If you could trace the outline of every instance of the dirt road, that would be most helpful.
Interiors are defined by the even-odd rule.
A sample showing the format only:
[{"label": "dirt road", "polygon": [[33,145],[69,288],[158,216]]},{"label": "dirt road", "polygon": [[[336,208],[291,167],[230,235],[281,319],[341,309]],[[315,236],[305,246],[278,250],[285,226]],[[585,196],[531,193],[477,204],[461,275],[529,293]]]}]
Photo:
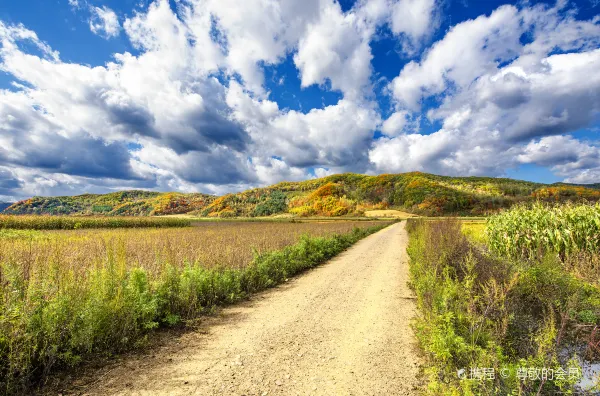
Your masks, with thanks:
[{"label": "dirt road", "polygon": [[407,238],[403,223],[398,223],[366,238],[333,260],[275,289],[258,295],[248,302],[224,309],[219,317],[210,319],[205,331],[187,333],[148,355],[127,358],[86,386],[82,393],[97,395],[114,394],[131,395],[204,395],[222,394],[241,395],[412,395],[417,386],[418,360],[415,354],[414,338],[409,323],[414,311],[414,302],[407,286],[408,268],[405,250]]}]

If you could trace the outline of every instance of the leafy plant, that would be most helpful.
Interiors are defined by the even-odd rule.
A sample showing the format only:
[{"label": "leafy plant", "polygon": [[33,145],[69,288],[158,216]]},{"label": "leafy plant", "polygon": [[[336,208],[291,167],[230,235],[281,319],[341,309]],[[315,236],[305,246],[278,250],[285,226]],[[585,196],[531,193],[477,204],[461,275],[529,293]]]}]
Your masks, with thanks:
[{"label": "leafy plant", "polygon": [[488,219],[486,232],[490,248],[501,255],[509,257],[528,257],[532,255],[539,255],[545,252],[556,252],[562,257],[573,255],[578,252],[600,253],[600,204],[575,204],[551,205],[538,202],[531,205],[519,205],[508,211],[503,212]]}]

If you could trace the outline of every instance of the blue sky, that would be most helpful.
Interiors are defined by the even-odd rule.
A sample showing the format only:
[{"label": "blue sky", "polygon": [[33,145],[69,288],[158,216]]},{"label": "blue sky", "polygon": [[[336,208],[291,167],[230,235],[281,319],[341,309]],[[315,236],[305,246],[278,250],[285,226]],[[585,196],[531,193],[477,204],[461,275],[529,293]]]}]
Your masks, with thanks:
[{"label": "blue sky", "polygon": [[419,170],[438,174],[505,176],[541,182],[600,183],[600,1],[592,0],[547,2],[539,1],[365,0],[239,1],[231,0],[31,0],[5,3],[0,9],[0,200],[12,200],[34,195],[59,195],[133,188],[221,193],[288,180],[298,180],[340,172],[391,173]]}]

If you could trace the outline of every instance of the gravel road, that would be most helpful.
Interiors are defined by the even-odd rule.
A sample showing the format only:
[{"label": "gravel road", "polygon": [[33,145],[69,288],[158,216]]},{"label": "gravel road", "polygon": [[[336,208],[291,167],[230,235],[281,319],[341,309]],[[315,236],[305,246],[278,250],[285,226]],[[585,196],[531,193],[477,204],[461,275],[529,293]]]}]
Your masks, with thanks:
[{"label": "gravel road", "polygon": [[419,360],[410,321],[415,311],[412,293],[407,286],[408,270],[406,251],[407,236],[403,223],[397,223],[364,239],[331,261],[294,279],[279,287],[257,295],[250,301],[224,309],[216,317],[208,319],[202,331],[188,332],[168,342],[148,355],[128,357],[86,384],[81,393],[92,395],[120,394],[125,395],[408,395],[416,393]]}]

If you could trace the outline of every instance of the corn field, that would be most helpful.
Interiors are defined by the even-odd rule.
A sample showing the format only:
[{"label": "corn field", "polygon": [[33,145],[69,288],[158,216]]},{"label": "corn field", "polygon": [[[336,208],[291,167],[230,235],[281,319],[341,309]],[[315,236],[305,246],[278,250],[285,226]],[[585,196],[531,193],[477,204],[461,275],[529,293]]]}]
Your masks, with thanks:
[{"label": "corn field", "polygon": [[551,205],[540,203],[536,203],[530,206],[524,205],[515,206],[511,209],[489,218],[487,222],[486,233],[489,247],[496,252],[506,257],[528,257],[546,252],[555,252],[564,257],[568,257],[578,252],[596,253],[600,252],[600,204],[575,204]]}]

